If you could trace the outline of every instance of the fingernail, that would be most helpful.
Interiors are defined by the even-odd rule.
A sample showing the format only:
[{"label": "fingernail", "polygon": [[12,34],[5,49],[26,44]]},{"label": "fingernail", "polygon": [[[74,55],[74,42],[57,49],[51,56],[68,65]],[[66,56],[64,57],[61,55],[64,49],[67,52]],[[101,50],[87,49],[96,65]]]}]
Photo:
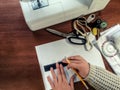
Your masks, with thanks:
[{"label": "fingernail", "polygon": [[73,59],[73,57],[70,57],[70,59]]},{"label": "fingernail", "polygon": [[68,69],[70,69],[68,65],[67,68]]},{"label": "fingernail", "polygon": [[49,76],[47,76],[47,79],[51,77]]},{"label": "fingernail", "polygon": [[63,66],[64,65],[60,64],[60,67],[63,68]]},{"label": "fingernail", "polygon": [[73,74],[72,78],[75,79],[76,78],[76,74]]},{"label": "fingernail", "polygon": [[50,67],[50,70],[53,70],[53,67]]},{"label": "fingernail", "polygon": [[65,62],[65,60],[62,60],[62,62]]}]

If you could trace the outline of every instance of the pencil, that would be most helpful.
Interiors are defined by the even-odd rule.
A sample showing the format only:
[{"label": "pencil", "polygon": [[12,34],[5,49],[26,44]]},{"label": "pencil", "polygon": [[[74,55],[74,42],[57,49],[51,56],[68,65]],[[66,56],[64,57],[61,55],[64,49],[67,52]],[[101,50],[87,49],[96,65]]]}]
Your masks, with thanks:
[{"label": "pencil", "polygon": [[[87,90],[89,90],[88,86],[86,84],[83,80],[81,76],[78,74],[76,70],[72,68],[73,72],[76,74],[83,84]],[[69,65],[70,63],[70,62],[66,57],[66,61],[68,62]]]}]

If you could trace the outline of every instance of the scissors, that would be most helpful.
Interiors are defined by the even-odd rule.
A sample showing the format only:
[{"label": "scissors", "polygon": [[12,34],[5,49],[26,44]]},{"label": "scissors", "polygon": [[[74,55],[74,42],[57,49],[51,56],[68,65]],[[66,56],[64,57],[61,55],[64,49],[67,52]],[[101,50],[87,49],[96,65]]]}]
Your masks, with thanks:
[{"label": "scissors", "polygon": [[86,43],[86,39],[84,37],[77,34],[75,33],[77,32],[73,32],[66,34],[68,33],[64,33],[53,29],[47,28],[46,30],[49,32],[54,34],[60,36],[67,38],[70,43],[80,45],[85,45]]},{"label": "scissors", "polygon": [[[85,49],[88,51],[92,49],[93,46],[89,39],[89,35],[90,35],[91,29],[88,25],[88,23],[89,23],[93,20],[95,19],[95,14],[91,14],[91,16],[90,14],[88,18],[84,17],[79,17],[75,20],[73,22],[73,28],[79,36],[79,34],[82,36],[86,39]],[[90,32],[86,32],[89,31],[90,31]]]}]

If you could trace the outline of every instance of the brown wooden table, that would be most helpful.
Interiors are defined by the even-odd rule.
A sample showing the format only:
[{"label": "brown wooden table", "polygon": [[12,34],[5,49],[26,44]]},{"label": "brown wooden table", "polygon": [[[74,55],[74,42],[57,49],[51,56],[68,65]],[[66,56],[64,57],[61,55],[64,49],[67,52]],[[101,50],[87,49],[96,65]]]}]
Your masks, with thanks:
[{"label": "brown wooden table", "polygon": [[[44,90],[44,86],[38,62],[35,50],[35,46],[57,40],[61,39],[62,38],[51,34],[47,32],[43,29],[35,32],[30,31],[25,22],[23,16],[22,12],[20,7],[19,0],[0,0],[0,90]],[[104,10],[100,12],[100,17],[104,19],[109,23],[108,27],[110,27],[119,23],[120,23],[120,0],[111,0],[111,1],[108,5]],[[68,32],[71,31],[71,21],[67,21],[69,22],[64,22],[64,23],[53,26],[50,26],[53,28],[64,32]],[[75,90],[85,90],[85,89],[81,83],[77,83],[76,85],[75,83]],[[112,71],[112,70],[104,58],[104,60],[106,68],[110,71]],[[94,90],[91,86],[90,90]]]}]

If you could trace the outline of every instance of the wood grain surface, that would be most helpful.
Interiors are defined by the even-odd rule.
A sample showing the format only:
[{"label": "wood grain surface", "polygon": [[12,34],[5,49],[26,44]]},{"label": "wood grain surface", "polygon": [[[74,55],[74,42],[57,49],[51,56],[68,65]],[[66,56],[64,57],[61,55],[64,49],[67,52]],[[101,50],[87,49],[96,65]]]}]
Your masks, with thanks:
[{"label": "wood grain surface", "polygon": [[[0,0],[0,90],[44,90],[44,86],[40,70],[38,61],[35,50],[35,46],[38,45],[47,43],[53,41],[61,39],[62,38],[51,34],[47,32],[43,29],[38,31],[32,32],[27,26],[25,22],[21,8],[19,2],[19,0]],[[104,10],[101,11],[99,15],[102,18],[108,22],[108,28],[119,23],[120,23],[120,0],[111,0],[111,1]],[[50,27],[61,31],[66,32],[66,33],[71,31],[71,21],[69,21],[56,25]],[[80,83],[76,83],[75,86],[75,90],[85,90],[84,86]],[[112,71],[110,67],[104,58],[104,61],[107,69],[110,71]],[[93,88],[89,86],[90,88],[90,90],[94,90]]]}]

